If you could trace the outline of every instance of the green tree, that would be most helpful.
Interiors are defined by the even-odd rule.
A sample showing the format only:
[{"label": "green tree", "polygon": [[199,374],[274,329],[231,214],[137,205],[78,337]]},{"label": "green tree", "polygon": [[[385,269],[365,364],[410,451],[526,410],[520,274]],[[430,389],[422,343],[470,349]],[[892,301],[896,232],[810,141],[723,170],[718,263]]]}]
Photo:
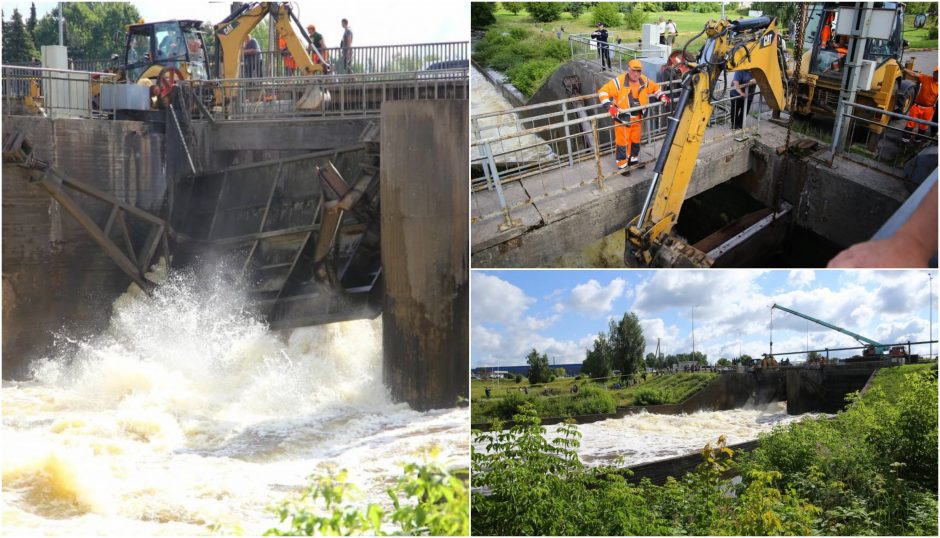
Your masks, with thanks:
[{"label": "green tree", "polygon": [[525,3],[521,2],[501,2],[502,7],[506,10],[510,12],[511,14],[516,15],[525,8]]},{"label": "green tree", "polygon": [[574,19],[576,19],[589,8],[589,3],[585,2],[568,2],[565,9],[571,16]]},{"label": "green tree", "polygon": [[616,3],[599,2],[595,6],[592,11],[591,19],[593,24],[603,23],[608,27],[614,27],[620,25],[620,14]]},{"label": "green tree", "polygon": [[567,371],[563,368],[554,368],[553,372],[556,378],[562,378],[567,376]]},{"label": "green tree", "polygon": [[749,355],[747,354],[743,354],[740,358],[740,364],[744,366],[750,366],[754,363],[754,359]]},{"label": "green tree", "polygon": [[495,2],[471,2],[470,6],[471,14],[471,29],[482,29],[496,22],[495,13],[496,6]]},{"label": "green tree", "polygon": [[37,52],[35,48],[31,37],[26,28],[18,9],[14,9],[9,24],[5,25],[2,38],[3,56],[4,63],[27,63],[37,57]]},{"label": "green tree", "polygon": [[762,11],[764,15],[778,18],[778,25],[782,28],[786,28],[789,22],[796,19],[797,9],[797,2],[754,2],[751,6],[750,10]]},{"label": "green tree", "polygon": [[612,320],[609,327],[609,337],[612,350],[612,367],[616,370],[620,370],[622,376],[629,376],[639,370],[642,364],[646,342],[638,318],[633,312],[624,315],[619,323]]},{"label": "green tree", "polygon": [[821,354],[815,351],[811,351],[810,353],[809,351],[807,358],[807,362],[810,362],[817,361],[824,358],[824,355]]},{"label": "green tree", "polygon": [[723,357],[717,360],[716,365],[718,366],[726,367],[732,365],[732,362],[728,359]]},{"label": "green tree", "polygon": [[[113,53],[118,53],[123,46],[123,41],[117,44],[113,38],[116,33],[126,32],[126,26],[139,21],[141,17],[137,9],[131,3],[117,2],[70,2],[64,3],[65,33],[65,44],[69,49],[69,56],[75,59],[106,59]],[[58,17],[56,11],[52,11],[41,18],[36,26],[34,33],[35,42],[38,47],[45,45],[53,45],[58,43]]]},{"label": "green tree", "polygon": [[593,345],[593,349],[587,351],[586,357],[582,364],[582,373],[590,377],[609,377],[611,370],[611,350],[609,342],[605,333],[601,332],[595,340]]},{"label": "green tree", "polygon": [[535,21],[540,22],[552,22],[559,19],[566,5],[558,2],[529,2],[525,4],[527,10]]},{"label": "green tree", "polygon": [[29,16],[26,22],[26,28],[32,38],[33,33],[38,22],[36,8],[34,2],[31,2]]},{"label": "green tree", "polygon": [[531,384],[544,383],[550,381],[552,374],[549,364],[548,358],[546,354],[540,354],[533,348],[531,352],[527,356],[527,363],[529,366],[527,377]]}]

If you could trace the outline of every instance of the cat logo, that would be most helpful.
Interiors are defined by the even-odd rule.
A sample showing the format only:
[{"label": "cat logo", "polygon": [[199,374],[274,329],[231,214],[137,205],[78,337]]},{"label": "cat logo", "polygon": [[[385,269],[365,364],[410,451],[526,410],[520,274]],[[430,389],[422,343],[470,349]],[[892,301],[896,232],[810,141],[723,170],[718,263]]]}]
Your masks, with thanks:
[{"label": "cat logo", "polygon": [[775,34],[773,33],[768,32],[761,40],[760,48],[764,48],[772,44],[773,40]]}]

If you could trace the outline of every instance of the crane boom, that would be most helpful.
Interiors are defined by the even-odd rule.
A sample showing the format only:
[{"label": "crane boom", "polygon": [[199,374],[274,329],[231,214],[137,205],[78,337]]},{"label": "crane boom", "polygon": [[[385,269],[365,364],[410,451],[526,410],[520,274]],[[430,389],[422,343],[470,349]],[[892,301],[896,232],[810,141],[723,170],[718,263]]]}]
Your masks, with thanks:
[{"label": "crane boom", "polygon": [[881,354],[887,353],[889,347],[871,339],[837,326],[785,307],[775,304],[774,303],[770,310],[777,309],[784,311],[813,322],[828,328],[847,335],[857,340],[858,342],[874,346],[876,353]]}]

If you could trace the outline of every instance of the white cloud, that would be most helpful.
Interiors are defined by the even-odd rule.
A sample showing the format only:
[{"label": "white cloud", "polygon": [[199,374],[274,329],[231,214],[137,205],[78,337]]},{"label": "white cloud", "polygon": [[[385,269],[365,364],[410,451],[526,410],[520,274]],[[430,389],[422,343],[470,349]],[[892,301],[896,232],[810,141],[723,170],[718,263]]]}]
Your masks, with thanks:
[{"label": "white cloud", "polygon": [[815,279],[815,271],[808,269],[799,269],[795,270],[790,270],[788,277],[788,285],[801,288],[810,285]]},{"label": "white cloud", "polygon": [[496,276],[475,272],[472,275],[472,309],[471,314],[474,325],[485,323],[506,323],[518,320],[529,306],[537,300],[528,296],[522,289]]},{"label": "white cloud", "polygon": [[615,300],[623,296],[626,283],[623,278],[615,278],[605,287],[593,279],[574,287],[570,294],[568,303],[574,310],[591,315],[601,315],[611,311]]}]

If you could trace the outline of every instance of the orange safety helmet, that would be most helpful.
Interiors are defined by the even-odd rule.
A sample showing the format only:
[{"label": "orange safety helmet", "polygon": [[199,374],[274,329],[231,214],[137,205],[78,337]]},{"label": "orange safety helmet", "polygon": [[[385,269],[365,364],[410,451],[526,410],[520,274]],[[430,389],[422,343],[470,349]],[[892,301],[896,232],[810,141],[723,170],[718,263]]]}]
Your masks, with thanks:
[{"label": "orange safety helmet", "polygon": [[637,70],[642,70],[643,66],[641,62],[636,59],[634,59],[629,61],[628,66],[630,69]]}]

